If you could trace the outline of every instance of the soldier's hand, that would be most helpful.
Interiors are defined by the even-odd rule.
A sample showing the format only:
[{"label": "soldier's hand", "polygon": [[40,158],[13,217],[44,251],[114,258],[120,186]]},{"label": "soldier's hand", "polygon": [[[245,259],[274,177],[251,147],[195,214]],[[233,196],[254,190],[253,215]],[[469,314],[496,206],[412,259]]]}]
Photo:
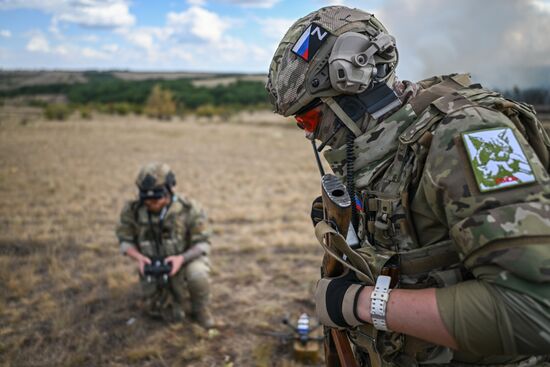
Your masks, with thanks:
[{"label": "soldier's hand", "polygon": [[137,262],[138,268],[141,275],[144,275],[144,266],[147,264],[151,264],[151,260],[147,257],[139,252],[135,247],[129,247],[125,253],[125,254],[133,259]]},{"label": "soldier's hand", "polygon": [[183,264],[185,260],[183,255],[175,255],[165,258],[165,263],[171,263],[172,267],[172,269],[169,275],[173,276],[179,271]]},{"label": "soldier's hand", "polygon": [[338,277],[328,278],[323,278],[319,280],[315,291],[316,313],[319,320],[323,324],[330,327],[343,328],[353,327],[366,323],[359,316],[357,312],[357,304],[359,295],[365,286],[360,282],[352,271],[347,270],[344,274]]},{"label": "soldier's hand", "polygon": [[141,256],[136,257],[136,261],[138,262],[138,266],[140,274],[143,275],[144,275],[144,268],[146,264],[151,264],[151,260],[147,257],[143,255],[139,255]]}]

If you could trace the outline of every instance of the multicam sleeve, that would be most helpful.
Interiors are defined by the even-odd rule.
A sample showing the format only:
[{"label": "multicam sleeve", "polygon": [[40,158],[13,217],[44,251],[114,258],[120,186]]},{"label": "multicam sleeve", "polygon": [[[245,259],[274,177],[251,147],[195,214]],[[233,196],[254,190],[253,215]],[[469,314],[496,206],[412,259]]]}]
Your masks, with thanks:
[{"label": "multicam sleeve", "polygon": [[[497,331],[498,341],[493,344],[502,348],[525,337],[546,332],[550,329],[549,315],[539,323],[531,323],[536,327],[520,337],[515,328],[502,320],[519,307],[525,309],[537,304],[546,308],[550,307],[550,183],[548,174],[533,150],[512,122],[496,111],[481,107],[468,107],[448,115],[435,130],[420,184],[420,189],[431,212],[446,227],[464,265],[475,276],[476,281],[463,283],[437,292],[442,317],[462,348],[470,349],[472,337],[486,347],[491,338],[487,333],[484,341],[476,337],[475,324],[466,320],[479,320],[480,313],[485,319],[480,324]],[[523,297],[506,297],[495,289],[519,294]]]},{"label": "multicam sleeve", "polygon": [[121,212],[119,222],[116,228],[116,235],[119,241],[120,248],[120,252],[124,255],[129,248],[136,248],[135,239],[137,231],[137,225],[135,221],[134,214],[132,208],[132,202],[126,203]]},{"label": "multicam sleeve", "polygon": [[184,255],[188,260],[193,259],[201,255],[208,255],[210,252],[210,239],[211,231],[208,222],[208,218],[203,208],[195,201],[191,201],[191,205],[189,210],[188,229],[189,247],[184,254]]},{"label": "multicam sleeve", "polygon": [[535,283],[550,282],[550,199],[550,178],[531,147],[511,122],[498,112],[481,107],[467,107],[448,116],[434,132],[422,179],[426,200],[434,212],[438,212],[457,248],[460,256],[467,268],[475,272],[476,268],[489,265],[499,267],[504,273],[498,275],[504,283],[506,275],[510,273]]}]

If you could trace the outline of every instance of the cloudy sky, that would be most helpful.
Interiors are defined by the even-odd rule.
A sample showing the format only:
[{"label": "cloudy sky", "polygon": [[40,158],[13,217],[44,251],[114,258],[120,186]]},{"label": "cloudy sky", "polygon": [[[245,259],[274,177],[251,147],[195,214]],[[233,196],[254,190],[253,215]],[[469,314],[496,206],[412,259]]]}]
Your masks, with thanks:
[{"label": "cloudy sky", "polygon": [[397,39],[401,57],[398,72],[399,78],[415,80],[435,74],[468,71],[480,82],[495,87],[550,85],[550,0],[326,0],[19,0],[0,0],[0,69],[112,69],[265,73],[276,45],[288,27],[296,19],[322,6],[338,4],[361,8],[374,13]]}]

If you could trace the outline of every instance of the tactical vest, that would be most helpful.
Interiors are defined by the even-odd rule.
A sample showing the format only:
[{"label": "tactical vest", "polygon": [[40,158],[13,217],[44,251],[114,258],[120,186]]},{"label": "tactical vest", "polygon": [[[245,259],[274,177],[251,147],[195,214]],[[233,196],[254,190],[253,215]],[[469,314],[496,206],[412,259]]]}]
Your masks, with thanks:
[{"label": "tactical vest", "polygon": [[[500,94],[484,89],[479,85],[470,85],[468,75],[455,75],[436,77],[419,82],[422,91],[395,113],[382,121],[375,127],[355,139],[354,146],[356,160],[354,164],[356,189],[362,205],[358,235],[362,245],[355,253],[347,252],[351,266],[363,273],[377,277],[388,264],[399,267],[399,288],[421,288],[450,286],[471,277],[461,264],[448,234],[432,244],[423,247],[419,243],[411,217],[409,196],[418,185],[430,146],[432,133],[445,116],[461,108],[478,105],[500,111],[509,118],[528,141],[546,169],[550,167],[550,140],[531,106],[505,99]],[[412,366],[420,364],[448,363],[454,355],[450,349],[425,342],[405,335],[389,332],[378,332],[369,324],[349,331],[350,338],[359,348],[367,351],[371,355],[369,363],[378,366]],[[345,147],[327,151],[325,157],[336,175],[343,179],[346,174]]]},{"label": "tactical vest", "polygon": [[134,216],[137,227],[137,235],[135,241],[138,245],[141,253],[149,257],[157,256],[164,257],[183,253],[188,248],[189,236],[187,225],[187,214],[189,206],[185,201],[175,195],[173,200],[162,219],[160,214],[151,214],[144,205],[136,205],[134,208]]}]

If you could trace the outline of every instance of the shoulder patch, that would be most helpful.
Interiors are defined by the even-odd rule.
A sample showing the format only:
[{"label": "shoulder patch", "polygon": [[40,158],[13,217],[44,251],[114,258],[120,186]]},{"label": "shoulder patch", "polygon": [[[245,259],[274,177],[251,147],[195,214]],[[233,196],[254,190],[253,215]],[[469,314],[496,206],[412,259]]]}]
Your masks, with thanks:
[{"label": "shoulder patch", "polygon": [[493,129],[481,130],[473,132],[463,133],[462,136],[476,181],[481,192],[487,192],[535,182],[536,180],[533,171],[527,158],[522,148],[513,132],[510,128],[495,128]]},{"label": "shoulder patch", "polygon": [[319,25],[312,23],[307,27],[293,47],[291,51],[304,60],[308,62],[317,52],[328,37],[329,32]]}]

